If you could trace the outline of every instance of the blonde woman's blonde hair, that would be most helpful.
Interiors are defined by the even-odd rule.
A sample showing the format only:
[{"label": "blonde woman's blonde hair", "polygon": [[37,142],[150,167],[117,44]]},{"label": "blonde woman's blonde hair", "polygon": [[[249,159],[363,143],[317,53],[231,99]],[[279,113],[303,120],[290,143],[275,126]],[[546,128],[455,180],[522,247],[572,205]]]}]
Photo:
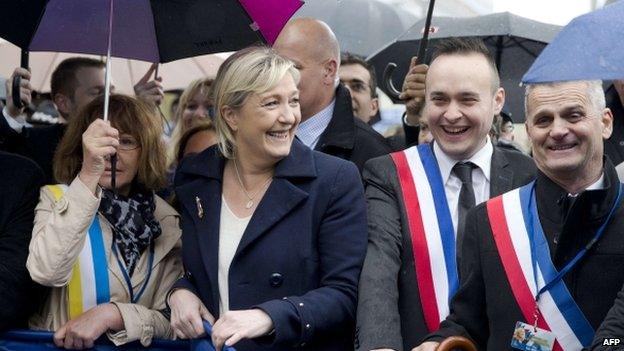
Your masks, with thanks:
[{"label": "blonde woman's blonde hair", "polygon": [[176,160],[177,154],[176,145],[178,145],[182,136],[191,126],[187,127],[182,119],[184,111],[192,99],[199,94],[202,98],[202,100],[211,100],[211,87],[213,83],[213,79],[209,78],[204,78],[202,79],[198,79],[190,83],[180,96],[179,103],[174,113],[173,120],[176,124],[174,129],[172,132],[171,137],[167,151],[167,164],[169,169],[174,168],[177,164]]},{"label": "blonde woman's blonde hair", "polygon": [[298,85],[300,74],[291,61],[279,55],[270,48],[262,46],[252,46],[237,52],[228,58],[220,67],[213,85],[213,94],[215,109],[215,120],[219,149],[224,156],[230,159],[234,158],[235,150],[234,133],[222,115],[223,106],[227,106],[235,110],[241,108],[249,96],[263,93],[275,87],[286,74],[290,74]]}]

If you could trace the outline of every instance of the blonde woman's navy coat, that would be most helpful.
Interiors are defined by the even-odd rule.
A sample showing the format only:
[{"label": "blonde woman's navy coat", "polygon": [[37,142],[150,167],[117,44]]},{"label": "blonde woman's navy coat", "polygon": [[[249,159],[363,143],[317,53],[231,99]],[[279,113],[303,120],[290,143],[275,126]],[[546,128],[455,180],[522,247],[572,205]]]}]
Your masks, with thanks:
[{"label": "blonde woman's navy coat", "polygon": [[[367,239],[366,205],[359,173],[353,163],[311,150],[295,139],[289,155],[276,164],[274,179],[253,215],[243,236],[229,270],[229,298],[231,311],[256,307],[268,312],[274,323],[275,333],[252,341],[244,341],[236,345],[237,350],[352,350],[358,279],[365,254]],[[217,279],[220,212],[222,195],[222,178],[225,160],[214,147],[183,162],[176,175],[176,193],[181,205],[183,237],[183,256],[186,274],[176,285],[195,292],[214,316],[218,317],[219,295]]]}]

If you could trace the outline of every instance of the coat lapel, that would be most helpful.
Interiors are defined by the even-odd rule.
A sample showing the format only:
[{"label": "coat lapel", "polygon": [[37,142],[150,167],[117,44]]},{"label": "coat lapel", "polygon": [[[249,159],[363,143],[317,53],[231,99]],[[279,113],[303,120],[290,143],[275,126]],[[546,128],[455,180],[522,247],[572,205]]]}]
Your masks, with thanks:
[{"label": "coat lapel", "polygon": [[490,173],[490,198],[497,196],[511,189],[513,184],[513,171],[508,167],[509,163],[503,152],[494,147]]},{"label": "coat lapel", "polygon": [[238,256],[243,253],[246,248],[260,237],[295,207],[308,197],[308,193],[300,189],[291,183],[287,179],[279,178],[275,178],[259,204],[250,221],[244,233],[238,248],[234,259]]},{"label": "coat lapel", "polygon": [[265,233],[298,205],[307,198],[309,194],[293,183],[291,180],[305,178],[316,178],[316,167],[312,151],[296,139],[293,142],[289,156],[281,160],[276,166],[273,181],[256,209],[250,221],[238,247],[234,260],[248,247]]},{"label": "coat lapel", "polygon": [[[210,282],[211,293],[216,309],[211,312],[218,316],[218,303],[219,299],[218,286],[218,256],[219,234],[222,193],[222,176],[225,163],[225,159],[221,157],[216,147],[212,147],[197,155],[187,158],[182,164],[176,175],[176,193],[182,205],[187,212],[189,217],[193,220],[193,231],[191,235],[196,235],[202,260]],[[203,211],[201,217],[198,206],[197,197]]]},{"label": "coat lapel", "polygon": [[[220,180],[214,179],[200,179],[177,188],[176,190],[185,209],[193,221],[193,227],[191,235],[195,235],[198,243],[204,267],[210,281],[211,293],[216,304],[219,300],[218,285],[218,258],[219,236],[219,225],[220,221],[222,184]],[[203,216],[200,218],[198,211],[196,197],[199,198],[203,211]],[[210,312],[218,313],[218,310]]]}]

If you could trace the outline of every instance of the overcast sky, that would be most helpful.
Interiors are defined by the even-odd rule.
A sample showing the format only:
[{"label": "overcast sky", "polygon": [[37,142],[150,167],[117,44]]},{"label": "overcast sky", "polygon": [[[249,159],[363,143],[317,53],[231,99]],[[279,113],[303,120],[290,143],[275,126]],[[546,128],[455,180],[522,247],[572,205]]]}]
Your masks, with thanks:
[{"label": "overcast sky", "polygon": [[[592,0],[494,0],[494,7],[493,12],[509,11],[521,16],[531,18],[543,22],[561,25],[565,25],[573,18],[577,16],[590,11],[592,4]],[[605,1],[597,1],[600,5]]]}]

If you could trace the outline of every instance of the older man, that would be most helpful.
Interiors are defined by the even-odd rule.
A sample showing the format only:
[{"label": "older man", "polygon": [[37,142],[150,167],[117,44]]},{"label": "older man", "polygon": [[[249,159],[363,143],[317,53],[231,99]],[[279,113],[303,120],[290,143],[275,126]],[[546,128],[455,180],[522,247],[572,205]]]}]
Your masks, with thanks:
[{"label": "older man", "polygon": [[469,213],[462,250],[464,263],[460,266],[461,286],[451,305],[451,314],[441,325],[418,350],[434,350],[437,341],[452,335],[470,336],[481,350],[510,350],[514,346],[527,350],[523,345],[541,344],[543,349],[566,350],[580,350],[590,344],[594,331],[604,319],[624,281],[624,235],[624,209],[622,205],[622,190],[613,165],[604,155],[603,141],[611,135],[613,121],[611,111],[606,108],[600,80],[571,82],[528,86],[526,93],[526,130],[531,141],[534,158],[539,170],[536,181],[482,204]]},{"label": "older man", "polygon": [[360,280],[357,319],[358,333],[355,347],[360,350],[384,349],[409,350],[417,345],[424,336],[435,330],[448,313],[448,302],[457,290],[458,283],[455,246],[456,232],[461,232],[467,210],[489,198],[528,183],[534,176],[534,166],[532,160],[520,153],[499,149],[493,146],[488,136],[494,115],[500,112],[504,102],[504,91],[501,87],[495,64],[483,42],[476,39],[453,39],[440,42],[436,48],[426,78],[424,116],[434,138],[434,142],[413,147],[401,152],[371,160],[364,169],[369,221],[369,246]]},{"label": "older man", "polygon": [[354,117],[349,91],[339,83],[337,74],[340,64],[340,50],[336,37],[327,24],[318,20],[307,18],[299,18],[290,21],[282,31],[273,46],[276,51],[294,62],[301,75],[301,79],[298,86],[300,93],[301,123],[296,135],[310,148],[354,162],[360,170],[368,159],[392,152],[384,138],[365,123]]}]

